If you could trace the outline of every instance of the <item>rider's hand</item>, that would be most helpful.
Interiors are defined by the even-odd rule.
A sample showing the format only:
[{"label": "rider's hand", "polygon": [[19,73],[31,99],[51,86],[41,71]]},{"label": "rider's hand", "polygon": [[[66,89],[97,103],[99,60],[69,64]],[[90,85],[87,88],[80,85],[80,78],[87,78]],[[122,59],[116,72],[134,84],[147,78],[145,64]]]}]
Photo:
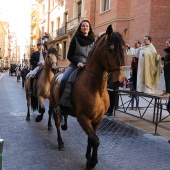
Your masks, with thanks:
[{"label": "rider's hand", "polygon": [[42,64],[39,62],[38,61],[37,66],[40,66]]},{"label": "rider's hand", "polygon": [[84,67],[84,64],[80,62],[77,64],[78,69],[79,68]]},{"label": "rider's hand", "polygon": [[130,49],[130,48],[129,44],[126,44],[126,49]]}]

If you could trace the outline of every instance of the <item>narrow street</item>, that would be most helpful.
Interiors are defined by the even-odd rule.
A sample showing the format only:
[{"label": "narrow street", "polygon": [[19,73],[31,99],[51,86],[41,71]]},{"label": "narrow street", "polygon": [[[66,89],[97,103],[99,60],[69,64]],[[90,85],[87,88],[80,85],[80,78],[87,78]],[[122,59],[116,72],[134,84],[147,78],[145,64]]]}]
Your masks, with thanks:
[{"label": "narrow street", "polygon": [[[47,122],[48,118],[47,109],[42,121],[36,124],[35,119],[37,112],[33,113],[31,110],[31,118],[30,122],[26,122],[26,115],[27,109],[25,95],[25,90],[21,88],[21,82],[16,82],[16,76],[9,76],[7,73],[0,76],[0,138],[4,140],[3,156],[2,159],[3,170],[86,170],[86,160],[85,156],[87,141],[87,137],[85,133],[81,128],[75,118],[69,117],[68,122],[68,131],[62,131],[62,135],[65,146],[65,151],[60,151],[58,150],[56,129],[53,120],[53,131],[47,131]],[[146,133],[124,124],[122,122],[115,120],[109,120],[106,116],[97,133],[100,139],[100,144],[98,154],[98,163],[95,169],[98,170],[170,170],[170,144],[164,140]],[[45,101],[46,109],[48,105],[48,101]]]}]

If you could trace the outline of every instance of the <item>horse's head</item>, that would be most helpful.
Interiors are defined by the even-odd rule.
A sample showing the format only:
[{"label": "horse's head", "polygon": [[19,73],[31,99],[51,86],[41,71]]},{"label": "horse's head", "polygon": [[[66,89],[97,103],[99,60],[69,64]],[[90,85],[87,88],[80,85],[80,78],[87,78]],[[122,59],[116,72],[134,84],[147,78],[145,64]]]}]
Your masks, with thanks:
[{"label": "horse's head", "polygon": [[106,71],[110,74],[110,78],[109,82],[112,86],[113,85],[116,83],[122,83],[124,78],[123,70],[122,67],[124,64],[124,59],[125,43],[123,39],[123,37],[126,33],[126,31],[127,29],[122,32],[124,33],[121,34],[117,32],[113,32],[112,26],[110,25],[109,25],[106,31],[105,37],[104,35],[105,41],[103,47],[100,52],[104,54],[102,54],[103,58],[103,66]]},{"label": "horse's head", "polygon": [[53,47],[52,46],[47,50],[46,61],[45,59],[47,67],[55,74],[55,73],[58,68],[57,62],[58,60],[58,54],[57,50]]}]

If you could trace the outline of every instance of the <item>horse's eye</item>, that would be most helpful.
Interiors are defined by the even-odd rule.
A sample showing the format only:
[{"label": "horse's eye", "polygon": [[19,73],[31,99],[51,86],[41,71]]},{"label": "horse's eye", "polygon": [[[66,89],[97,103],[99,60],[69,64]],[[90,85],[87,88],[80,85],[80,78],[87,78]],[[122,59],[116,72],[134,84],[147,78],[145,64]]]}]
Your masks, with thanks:
[{"label": "horse's eye", "polygon": [[109,53],[112,53],[113,51],[110,47],[108,50]]},{"label": "horse's eye", "polygon": [[109,46],[108,51],[110,53],[112,53],[114,49],[114,45],[110,45],[112,46]]}]

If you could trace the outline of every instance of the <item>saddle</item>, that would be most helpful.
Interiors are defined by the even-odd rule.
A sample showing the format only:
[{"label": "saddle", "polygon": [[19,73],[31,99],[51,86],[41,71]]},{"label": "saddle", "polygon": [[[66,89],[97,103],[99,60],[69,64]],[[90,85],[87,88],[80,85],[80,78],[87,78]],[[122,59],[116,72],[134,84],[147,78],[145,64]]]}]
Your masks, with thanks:
[{"label": "saddle", "polygon": [[60,96],[62,96],[60,101],[62,106],[72,108],[72,100],[71,102],[72,90],[73,86],[75,83],[78,77],[82,71],[84,69],[77,69],[73,71],[70,76],[65,87],[63,94]]}]

